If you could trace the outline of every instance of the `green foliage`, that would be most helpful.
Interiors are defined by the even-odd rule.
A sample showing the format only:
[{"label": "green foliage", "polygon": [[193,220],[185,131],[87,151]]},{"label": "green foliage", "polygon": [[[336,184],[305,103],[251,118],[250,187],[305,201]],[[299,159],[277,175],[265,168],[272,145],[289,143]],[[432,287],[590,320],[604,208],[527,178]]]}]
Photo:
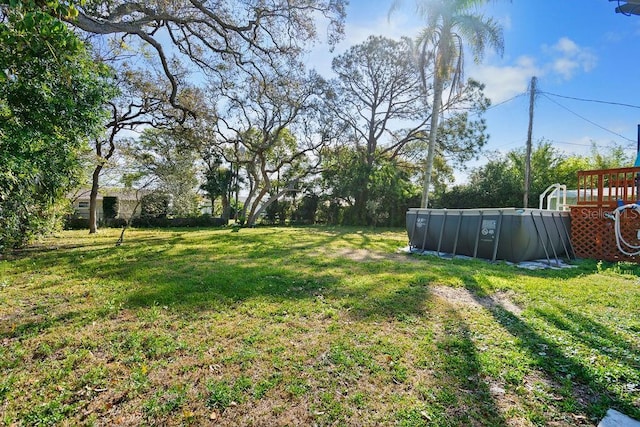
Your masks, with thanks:
[{"label": "green foliage", "polygon": [[[494,207],[522,207],[525,153],[524,149],[515,149],[502,156],[498,155],[483,166],[476,169],[471,173],[468,184],[456,186],[438,197],[433,206],[438,207],[459,208]],[[531,185],[528,206],[533,207],[538,206],[540,194],[550,185],[557,183],[566,184],[569,190],[577,188],[577,172],[583,170],[622,167],[630,165],[632,161],[620,146],[602,154],[594,145],[590,156],[570,156],[559,151],[548,141],[540,140],[532,152],[531,163]]]},{"label": "green foliage", "polygon": [[154,193],[162,200],[160,204],[148,202],[155,208],[149,208],[148,213],[152,216],[170,215],[178,217],[185,217],[198,215],[198,197],[195,191],[198,183],[195,164],[196,158],[196,151],[182,137],[179,132],[170,130],[160,130],[146,129],[137,141],[132,142],[126,151],[137,171],[136,177],[138,181],[146,180],[154,183]]},{"label": "green foliage", "polygon": [[184,218],[169,218],[161,216],[160,217],[146,216],[136,217],[131,220],[131,226],[139,228],[151,227],[154,228],[168,228],[191,227],[217,227],[226,226],[228,221],[224,219],[207,215],[203,215],[199,216],[192,216]]},{"label": "green foliage", "polygon": [[[416,165],[430,164],[429,173],[437,194],[444,190],[450,177],[451,164],[462,164],[474,157],[487,141],[485,121],[481,118],[475,119],[488,107],[489,101],[483,94],[484,85],[472,80],[454,92],[443,106],[445,116],[433,144],[434,149],[429,151],[431,137],[436,132],[428,132],[434,125],[426,100],[432,88],[427,84],[424,72],[435,64],[416,60],[413,43],[406,38],[399,41],[373,36],[334,59],[332,67],[338,78],[328,82],[325,88],[327,104],[340,128],[345,130],[355,155],[342,157],[344,162],[339,169],[332,169],[332,174],[339,172],[332,185],[332,193],[347,201],[350,207],[344,211],[344,222],[351,224],[401,224],[397,214],[388,212],[400,199],[397,181],[408,181],[408,176],[391,179],[388,168],[389,160],[409,159]],[[382,181],[391,187],[391,194],[376,192]],[[402,165],[403,172],[415,172]],[[425,155],[431,151],[430,159]],[[340,191],[346,187],[348,192]],[[411,204],[417,206],[419,201]]]},{"label": "green foliage", "polygon": [[488,141],[488,134],[486,134],[486,123],[482,115],[490,104],[490,100],[484,95],[484,85],[470,78],[459,93],[456,104],[450,107],[448,111],[445,111],[443,119],[439,124],[436,141],[437,145],[436,157],[439,155],[449,160],[454,164],[459,166],[475,158]]},{"label": "green foliage", "polygon": [[291,210],[292,206],[291,202],[286,200],[276,200],[268,206],[265,210],[265,215],[269,222],[273,224],[277,222],[277,223],[284,224],[286,220],[290,215]]},{"label": "green foliage", "polygon": [[599,151],[595,142],[592,142],[591,151],[591,155],[588,163],[589,169],[597,170],[598,169],[606,169],[628,167],[632,166],[635,158],[627,154],[622,146],[616,145],[609,149],[604,154]]},{"label": "green foliage", "polygon": [[74,0],[63,2],[56,0],[39,1],[35,0],[2,0],[0,4],[7,5],[14,10],[11,12],[32,11],[43,11],[59,19],[63,18],[68,19],[75,19],[78,15],[78,10],[76,5],[84,5],[87,0],[72,1]]},{"label": "green foliage", "polygon": [[[289,215],[290,203],[284,202],[283,198],[290,194],[300,180],[313,172],[307,153],[310,149],[288,129],[284,127],[279,126],[274,129],[261,129],[253,127],[242,133],[240,137],[245,151],[243,156],[236,152],[236,157],[246,172],[246,177],[250,184],[251,189],[245,202],[245,211],[248,225],[253,225],[264,211],[271,222],[277,218],[282,224]],[[271,124],[266,127],[268,128],[281,119],[269,119]],[[245,180],[238,177],[240,183]]]},{"label": "green foliage", "polygon": [[160,218],[166,218],[169,211],[169,196],[161,191],[155,191],[145,195],[141,199],[141,217]]},{"label": "green foliage", "polygon": [[[327,108],[331,111],[338,128],[344,129],[351,147],[342,153],[339,147],[329,161],[337,166],[329,173],[337,176],[332,177],[332,194],[348,201],[350,208],[345,211],[345,223],[364,225],[387,221],[390,215],[379,216],[381,201],[372,194],[381,177],[374,176],[387,159],[401,151],[403,147],[421,137],[428,118],[421,89],[418,69],[413,61],[411,40],[405,38],[399,41],[377,36],[370,36],[366,41],[351,48],[333,60],[332,68],[338,77],[328,82],[324,88]],[[413,124],[407,129],[402,128],[408,121]]]},{"label": "green foliage", "polygon": [[234,189],[235,178],[236,174],[229,168],[222,167],[220,161],[215,161],[208,164],[204,174],[205,181],[200,185],[200,189],[203,190],[212,202],[212,212],[213,212],[215,200],[219,197],[222,199],[222,217],[228,219],[230,215],[230,202],[229,198]]},{"label": "green foliage", "polygon": [[78,181],[81,175],[79,156],[85,148],[88,138],[100,131],[105,115],[104,105],[115,93],[109,81],[109,70],[92,60],[83,43],[62,22],[45,12],[29,10],[17,3],[9,8],[6,20],[0,24],[0,165],[0,250],[21,245],[56,226],[62,213],[64,196]]},{"label": "green foliage", "polygon": [[114,196],[103,196],[103,210],[104,218],[110,219],[115,218],[118,214],[118,198]]},{"label": "green foliage", "polygon": [[292,213],[292,220],[297,223],[304,224],[313,224],[316,222],[317,210],[318,210],[320,197],[312,192],[306,192]]},{"label": "green foliage", "polygon": [[[410,182],[411,170],[409,166],[387,156],[378,155],[372,166],[368,166],[362,159],[363,154],[357,150],[346,148],[341,148],[325,154],[323,167],[322,184],[326,190],[324,220],[330,223],[339,224],[391,226],[399,226],[403,225],[407,208],[418,203],[416,198],[419,190]],[[357,203],[364,198],[368,202],[363,206]]]}]

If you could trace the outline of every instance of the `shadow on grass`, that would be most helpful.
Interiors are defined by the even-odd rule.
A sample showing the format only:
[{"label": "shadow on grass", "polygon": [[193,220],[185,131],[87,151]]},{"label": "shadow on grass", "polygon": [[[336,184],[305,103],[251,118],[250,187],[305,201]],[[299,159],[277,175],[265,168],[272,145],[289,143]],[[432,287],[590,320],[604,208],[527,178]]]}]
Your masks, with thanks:
[{"label": "shadow on grass", "polygon": [[[46,272],[51,266],[62,266],[79,279],[106,281],[114,286],[113,293],[125,306],[136,307],[167,305],[196,309],[217,308],[240,301],[260,297],[274,298],[279,300],[308,298],[320,293],[332,293],[334,297],[344,299],[350,306],[353,315],[360,319],[378,316],[393,318],[421,315],[429,292],[425,287],[440,276],[457,277],[464,283],[476,283],[478,272],[515,280],[521,276],[542,276],[559,275],[564,278],[585,273],[582,268],[552,272],[533,272],[478,261],[444,260],[433,257],[407,257],[407,263],[369,258],[364,261],[354,261],[335,253],[327,255],[315,250],[344,245],[350,247],[365,248],[385,246],[371,236],[383,235],[389,231],[346,228],[308,227],[301,233],[290,233],[291,229],[271,228],[233,233],[229,230],[183,229],[164,231],[161,237],[145,230],[139,234],[131,234],[122,247],[104,247],[104,242],[84,250],[76,245],[36,254],[33,258],[17,261],[29,263],[30,268]],[[384,281],[393,284],[393,274],[415,274],[421,277],[419,281],[400,287],[389,286],[390,292],[380,292],[374,287],[344,289],[340,284],[345,276],[367,275],[388,273]],[[41,286],[57,285],[54,280]]]},{"label": "shadow on grass", "polygon": [[[124,246],[105,248],[103,243],[81,253],[76,246],[39,254],[34,259],[34,271],[45,270],[52,265],[64,265],[77,279],[89,278],[104,288],[113,287],[105,298],[118,298],[125,308],[142,308],[166,305],[187,312],[202,310],[228,310],[243,302],[265,299],[278,302],[314,299],[319,296],[331,297],[332,303],[343,305],[356,320],[383,319],[403,321],[413,317],[426,322],[432,314],[429,305],[434,304],[428,287],[444,276],[457,276],[476,297],[484,287],[476,279],[479,272],[512,280],[527,276],[568,278],[577,276],[596,266],[588,264],[576,269],[557,271],[529,271],[476,261],[448,260],[426,257],[402,265],[373,259],[364,262],[326,257],[318,261],[312,250],[342,241],[350,247],[369,248],[373,243],[368,230],[319,228],[311,241],[303,241],[278,229],[263,230],[259,233],[201,233],[197,230],[173,230],[162,237],[129,235]],[[436,340],[436,385],[422,393],[424,406],[404,414],[404,421],[433,425],[506,425],[488,385],[482,378],[482,368],[469,326],[455,310],[446,310],[444,330]],[[530,355],[536,365],[553,383],[571,373],[577,400],[587,397],[587,412],[601,416],[610,403],[633,415],[628,402],[611,396],[608,385],[593,375],[577,360],[566,355],[558,344],[494,301],[490,310],[495,320],[517,339],[518,345]],[[547,313],[547,322],[559,328],[580,324],[594,332],[586,335],[571,331],[593,348],[603,342],[596,339],[599,333],[618,348],[626,343],[604,327],[566,311],[563,318]],[[77,313],[71,313],[49,321],[29,322],[15,326],[21,335],[36,333],[57,323],[70,321]],[[344,287],[343,277],[386,273],[379,289],[374,285]],[[392,278],[395,273],[415,275],[409,282],[396,286]],[[541,346],[547,347],[546,356],[539,356]],[[482,305],[486,305],[487,295],[482,295]],[[422,410],[432,422],[427,424]]]},{"label": "shadow on grass", "polygon": [[326,289],[335,285],[336,280],[330,276],[304,275],[276,268],[254,267],[241,267],[220,267],[216,272],[194,269],[191,274],[183,277],[176,275],[169,280],[163,275],[148,276],[148,283],[139,285],[135,290],[128,291],[124,302],[126,307],[148,307],[156,305],[164,305],[191,310],[225,309],[235,304],[257,298],[266,298],[272,301],[280,301],[312,298]]},{"label": "shadow on grass", "polygon": [[85,313],[81,311],[70,311],[54,316],[42,315],[30,316],[26,319],[4,319],[0,327],[0,339],[7,338],[15,338],[36,335],[45,331],[54,326],[64,323],[70,322],[82,317]]},{"label": "shadow on grass", "polygon": [[[553,386],[557,394],[566,393],[566,388],[560,383],[570,381],[572,398],[579,404],[578,410],[582,411],[594,421],[603,417],[608,408],[613,407],[635,418],[640,417],[640,410],[628,399],[621,398],[607,378],[597,374],[578,357],[569,356],[571,350],[551,339],[550,331],[541,332],[524,319],[508,311],[499,301],[494,300],[489,310],[496,321],[514,337],[518,346],[527,353],[533,362],[533,367],[542,372]],[[573,336],[577,340],[591,347],[592,351],[596,353],[602,350],[600,346],[605,341],[618,348],[612,351],[612,357],[618,357],[628,343],[606,328],[576,313],[565,311],[566,319],[561,319],[557,316],[541,310],[535,310],[536,315],[550,324]],[[467,287],[479,303],[492,296],[478,296],[473,285]],[[602,338],[596,336],[600,333],[604,334]],[[588,334],[579,331],[590,330]],[[632,358],[638,358],[637,352]]]},{"label": "shadow on grass", "polygon": [[435,371],[436,385],[426,392],[424,398],[427,405],[426,413],[430,422],[425,425],[457,425],[461,426],[476,425],[507,426],[506,421],[497,406],[489,384],[483,380],[482,367],[477,349],[472,339],[472,333],[465,321],[455,309],[447,308],[444,314],[443,329],[435,338],[436,351],[433,356],[438,364]]},{"label": "shadow on grass", "polygon": [[640,380],[640,346],[627,340],[609,328],[581,314],[559,305],[557,313],[550,309],[534,309],[534,312],[548,323],[561,330],[570,334],[573,339],[592,349],[597,349],[600,354],[604,354],[623,362],[630,368],[639,371],[637,380]]}]

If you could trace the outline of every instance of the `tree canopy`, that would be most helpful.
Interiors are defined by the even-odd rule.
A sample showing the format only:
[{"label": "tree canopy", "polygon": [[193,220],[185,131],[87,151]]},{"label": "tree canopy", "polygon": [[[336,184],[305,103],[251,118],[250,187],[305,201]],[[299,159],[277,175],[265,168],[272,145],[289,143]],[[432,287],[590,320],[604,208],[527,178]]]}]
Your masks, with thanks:
[{"label": "tree canopy", "polygon": [[90,34],[117,36],[122,44],[140,46],[142,50],[151,52],[169,83],[168,99],[172,105],[182,110],[181,121],[190,115],[196,115],[197,111],[184,104],[179,97],[179,88],[185,82],[183,65],[188,64],[202,71],[211,79],[216,79],[220,85],[224,82],[224,73],[230,68],[248,68],[259,71],[266,66],[286,74],[287,70],[281,66],[297,60],[310,42],[318,37],[317,28],[318,18],[322,16],[329,25],[328,36],[329,42],[333,45],[342,37],[346,0],[277,0],[268,2],[195,0],[161,0],[143,1],[121,0],[87,0],[75,4],[59,0],[60,5],[73,6],[74,13],[62,16],[68,23]]},{"label": "tree canopy", "polygon": [[111,84],[109,68],[94,62],[82,41],[61,22],[47,13],[16,7],[8,11],[0,25],[0,165],[0,249],[16,246],[51,228],[61,213],[59,202],[75,185],[81,174],[79,156],[87,148],[87,140],[99,132],[105,118],[105,104],[116,93]]}]

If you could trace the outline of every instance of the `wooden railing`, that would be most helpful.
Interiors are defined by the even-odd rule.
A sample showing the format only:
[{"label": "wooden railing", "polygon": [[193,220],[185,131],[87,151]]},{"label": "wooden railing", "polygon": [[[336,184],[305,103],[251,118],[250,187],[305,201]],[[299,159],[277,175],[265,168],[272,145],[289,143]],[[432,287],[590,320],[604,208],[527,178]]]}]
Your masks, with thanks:
[{"label": "wooden railing", "polygon": [[620,199],[624,204],[635,203],[640,199],[640,167],[629,167],[625,168],[583,171],[578,172],[578,190],[577,205],[583,205],[605,207],[614,207]]}]

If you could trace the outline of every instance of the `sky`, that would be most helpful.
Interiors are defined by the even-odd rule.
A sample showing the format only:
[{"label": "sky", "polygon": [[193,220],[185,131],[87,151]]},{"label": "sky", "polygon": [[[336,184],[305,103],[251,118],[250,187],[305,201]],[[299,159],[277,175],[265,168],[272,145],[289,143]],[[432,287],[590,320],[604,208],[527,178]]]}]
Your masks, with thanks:
[{"label": "sky", "polygon": [[[485,93],[492,101],[492,107],[484,114],[490,138],[483,155],[469,166],[479,166],[498,151],[504,152],[525,146],[529,119],[529,99],[528,88],[533,75],[538,78],[538,94],[534,108],[533,141],[546,140],[561,152],[572,154],[589,154],[593,141],[603,154],[614,145],[622,146],[635,159],[640,119],[640,17],[614,13],[617,1],[597,0],[496,0],[477,11],[496,20],[503,26],[505,43],[503,56],[488,50],[481,64],[475,64],[471,54],[465,55],[465,76],[486,84]],[[331,58],[374,34],[397,39],[402,36],[416,37],[424,22],[415,15],[415,0],[406,0],[388,17],[391,1],[373,0],[351,0],[347,10],[345,38],[331,54],[321,47],[316,48],[308,60],[322,75],[329,75]],[[455,178],[460,182],[465,182],[466,174],[459,170]],[[570,98],[588,99],[583,101]]]}]

